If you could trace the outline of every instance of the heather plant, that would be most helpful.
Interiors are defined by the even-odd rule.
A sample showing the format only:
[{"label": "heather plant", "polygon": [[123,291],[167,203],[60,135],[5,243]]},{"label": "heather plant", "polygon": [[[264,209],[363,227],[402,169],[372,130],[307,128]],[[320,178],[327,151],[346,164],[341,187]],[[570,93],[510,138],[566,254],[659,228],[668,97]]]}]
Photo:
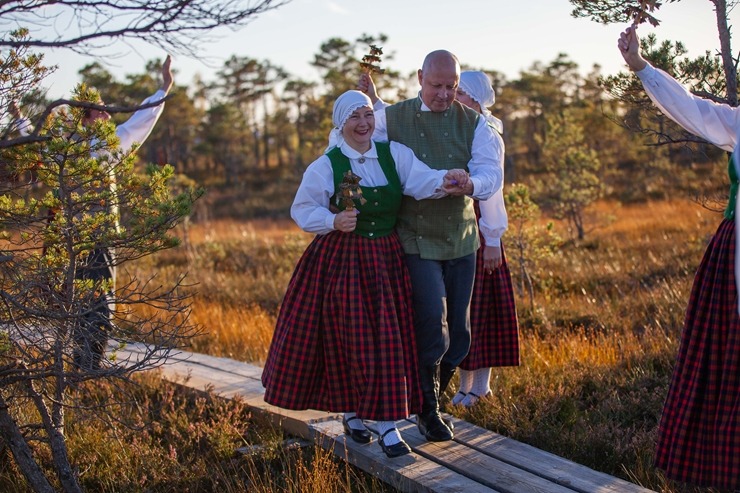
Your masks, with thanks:
[{"label": "heather plant", "polygon": [[[338,461],[331,453],[319,448],[292,445],[270,424],[254,416],[241,399],[221,399],[213,394],[198,392],[160,379],[156,372],[136,376],[127,387],[128,402],[120,402],[116,420],[108,423],[98,420],[90,420],[85,412],[70,411],[67,417],[69,421],[68,438],[70,456],[79,467],[80,484],[85,491],[108,493],[192,491],[234,493],[246,491],[264,493],[286,492],[303,493],[330,493],[350,491],[373,493],[388,491],[375,479],[361,476],[358,471]],[[31,489],[5,453],[0,457],[0,491],[11,493],[31,493]],[[122,392],[120,386],[106,382],[79,388],[81,406],[94,407]]]}]

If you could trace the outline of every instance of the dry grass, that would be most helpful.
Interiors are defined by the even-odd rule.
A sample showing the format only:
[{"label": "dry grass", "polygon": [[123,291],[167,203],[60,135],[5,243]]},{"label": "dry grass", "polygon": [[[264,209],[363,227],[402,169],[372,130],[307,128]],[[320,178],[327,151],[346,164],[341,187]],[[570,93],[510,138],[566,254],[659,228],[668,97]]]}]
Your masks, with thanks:
[{"label": "dry grass", "polygon": [[[721,216],[687,200],[624,206],[602,202],[589,211],[592,229],[583,243],[568,242],[535,273],[537,310],[530,313],[523,298],[518,298],[522,328],[522,366],[495,370],[495,397],[472,410],[447,408],[465,419],[584,464],[664,492],[707,491],[671,485],[651,466],[655,433],[676,352],[685,306],[694,272],[708,240]],[[209,335],[194,345],[200,351],[261,363],[269,346],[275,314],[292,269],[310,238],[289,225],[285,230],[272,224],[220,224],[191,227],[191,275],[208,288],[197,293],[193,315],[208,328]],[[210,271],[199,269],[213,251],[229,252]],[[258,229],[267,226],[263,235]]]},{"label": "dry grass", "polygon": [[[470,410],[448,406],[447,410],[469,421],[607,473],[622,477],[664,493],[708,493],[713,490],[684,487],[669,483],[651,466],[656,430],[671,373],[692,278],[708,240],[722,217],[687,200],[626,206],[600,203],[589,211],[591,228],[584,243],[568,242],[535,272],[537,309],[529,311],[526,300],[518,295],[522,353],[521,367],[494,369],[494,395]],[[149,392],[137,397],[138,419],[160,424],[141,435],[117,429],[118,441],[111,442],[102,428],[75,426],[69,437],[76,463],[93,464],[82,472],[91,491],[137,491],[144,483],[149,491],[328,491],[383,491],[385,487],[336,462],[325,451],[283,451],[279,432],[253,421],[241,403],[218,403],[211,397],[197,397],[148,380]],[[156,274],[167,277],[186,270],[193,285],[192,317],[206,332],[193,342],[192,350],[262,364],[267,353],[279,304],[296,262],[311,238],[287,221],[242,223],[223,221],[190,225],[187,246],[138,263],[129,269],[137,276]],[[244,444],[262,444],[269,453],[249,458],[235,456],[232,450]],[[22,487],[6,488],[9,467],[7,457],[0,464],[0,491],[25,491]],[[557,224],[564,238],[564,224]]]}]

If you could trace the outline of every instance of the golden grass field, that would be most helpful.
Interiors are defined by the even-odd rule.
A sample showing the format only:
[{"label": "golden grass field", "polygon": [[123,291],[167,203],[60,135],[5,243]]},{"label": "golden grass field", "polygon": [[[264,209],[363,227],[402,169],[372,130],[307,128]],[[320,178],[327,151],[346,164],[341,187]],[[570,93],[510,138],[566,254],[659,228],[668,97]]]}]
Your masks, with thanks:
[{"label": "golden grass field", "polygon": [[[696,266],[722,216],[688,199],[630,205],[604,202],[589,208],[585,241],[571,241],[564,223],[554,225],[564,241],[552,257],[542,260],[532,271],[535,287],[535,307],[533,311],[523,293],[516,293],[521,329],[521,366],[493,370],[492,395],[470,410],[447,405],[446,410],[466,420],[604,472],[615,475],[663,493],[707,493],[715,491],[670,483],[651,466],[656,430],[679,341],[683,316]],[[193,393],[148,376],[139,379],[141,386],[132,402],[121,412],[122,422],[115,428],[69,416],[68,441],[73,462],[85,465],[80,476],[86,490],[105,492],[165,491],[274,492],[391,492],[389,488],[339,462],[320,449],[284,449],[281,432],[253,418],[244,403]],[[279,305],[295,264],[312,236],[302,232],[290,221],[210,221],[177,228],[184,246],[138,261],[118,274],[148,277],[154,273],[165,281],[185,272],[191,285],[193,321],[201,325],[204,333],[193,340],[191,350],[262,364],[268,350]],[[26,492],[7,452],[0,462],[0,491]],[[102,399],[117,388],[97,383],[89,389],[91,399]],[[518,268],[508,256],[515,284],[519,285]],[[246,446],[259,451],[245,456],[233,451]]]},{"label": "golden grass field", "polygon": [[[565,241],[554,256],[539,263],[535,271],[535,311],[519,292],[517,298],[521,328],[522,366],[494,370],[494,396],[470,410],[447,406],[447,410],[467,420],[589,466],[664,492],[697,491],[669,484],[651,465],[655,433],[679,340],[683,315],[693,276],[709,238],[721,220],[721,215],[687,199],[625,206],[614,203],[599,203],[588,210],[589,231],[584,241]],[[193,319],[204,326],[205,333],[193,343],[193,350],[262,364],[268,349],[278,307],[294,265],[312,236],[299,231],[291,221],[258,221],[243,223],[216,221],[189,226],[189,251],[179,250],[158,258],[159,266],[187,266],[192,281],[197,281],[193,306]],[[569,238],[565,223],[555,224],[562,238]],[[517,285],[517,269],[509,257],[510,267]]]}]

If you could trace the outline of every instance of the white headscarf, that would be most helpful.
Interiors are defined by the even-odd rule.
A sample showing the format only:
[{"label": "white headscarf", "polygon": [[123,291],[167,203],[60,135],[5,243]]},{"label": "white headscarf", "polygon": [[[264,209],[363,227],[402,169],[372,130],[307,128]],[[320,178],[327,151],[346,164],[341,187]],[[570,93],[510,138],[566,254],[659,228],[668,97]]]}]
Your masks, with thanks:
[{"label": "white headscarf", "polygon": [[327,152],[333,148],[340,146],[343,141],[342,129],[346,122],[355,110],[366,106],[372,109],[373,105],[369,97],[365,94],[356,90],[348,90],[337,98],[333,107],[332,122],[334,126],[329,135],[329,141],[328,146],[325,152]]},{"label": "white headscarf", "polygon": [[479,71],[465,71],[460,74],[459,88],[479,104],[481,111],[488,123],[496,129],[499,133],[503,133],[503,125],[500,119],[493,116],[488,108],[495,103],[495,92],[493,91],[491,79],[484,73]]}]

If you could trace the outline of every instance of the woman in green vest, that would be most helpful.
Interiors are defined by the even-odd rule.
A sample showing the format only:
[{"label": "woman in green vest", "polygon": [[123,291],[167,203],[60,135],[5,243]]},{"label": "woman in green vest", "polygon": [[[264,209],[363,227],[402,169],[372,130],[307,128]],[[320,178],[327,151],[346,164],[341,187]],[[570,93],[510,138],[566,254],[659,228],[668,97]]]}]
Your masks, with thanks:
[{"label": "woman in green vest", "polygon": [[[738,288],[737,213],[738,163],[730,159],[728,172],[730,181],[729,203],[724,216],[706,249],[701,263],[696,272],[685,316],[680,346],[658,429],[654,464],[670,479],[730,491],[740,490],[740,317],[738,313]],[[740,139],[740,109],[696,96],[665,72],[649,64],[640,53],[640,43],[634,25],[621,34],[617,44],[625,62],[641,81],[648,96],[662,112],[686,130],[737,156]]]},{"label": "woman in green vest", "polygon": [[333,127],[327,152],[307,167],[291,208],[291,216],[302,229],[316,235],[297,264],[283,301],[262,377],[266,402],[287,409],[316,409],[343,413],[343,426],[347,436],[359,443],[370,443],[371,435],[362,420],[375,420],[381,448],[389,458],[410,453],[394,422],[419,411],[421,401],[411,303],[411,287],[400,242],[395,229],[397,212],[404,194],[418,198],[441,198],[450,193],[460,193],[468,178],[464,170],[432,170],[416,158],[411,150],[399,143],[373,143],[374,116],[370,98],[358,91],[347,91],[335,101],[333,113]]}]

